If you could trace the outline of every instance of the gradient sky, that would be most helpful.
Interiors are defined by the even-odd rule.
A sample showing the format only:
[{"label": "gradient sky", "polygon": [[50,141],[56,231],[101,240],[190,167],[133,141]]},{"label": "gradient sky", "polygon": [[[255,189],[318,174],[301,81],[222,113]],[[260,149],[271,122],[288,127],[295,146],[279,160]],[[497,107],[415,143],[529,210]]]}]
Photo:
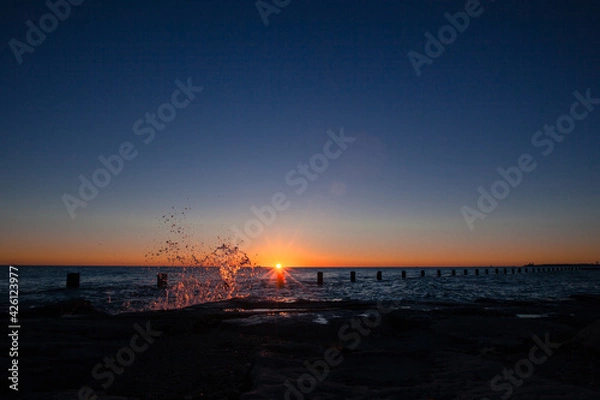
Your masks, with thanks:
[{"label": "gradient sky", "polygon": [[[84,1],[31,53],[25,53],[19,66],[8,42],[14,38],[25,43],[28,19],[37,22],[48,10],[43,1],[8,1],[0,30],[5,44],[0,58],[2,135],[0,263],[50,265],[55,264],[144,265],[144,255],[171,237],[160,218],[174,207],[184,211],[188,240],[213,247],[254,216],[250,208],[269,204],[274,193],[284,192],[291,203],[259,237],[241,244],[258,264],[309,266],[511,265],[527,263],[594,262],[600,258],[600,104],[547,156],[531,143],[533,134],[569,111],[575,90],[600,98],[598,4],[592,1],[482,1],[483,12],[417,77],[406,53],[413,50],[424,54],[425,32],[434,33],[448,23],[443,14],[464,11],[465,1],[293,1],[264,25],[253,0],[173,1]],[[139,154],[84,208],[77,209],[72,219],[61,199],[65,193],[77,196],[80,174],[90,179],[95,169],[102,167],[97,157],[115,154],[123,142],[132,142]],[[495,169],[513,167],[523,153],[531,154],[538,166],[483,220],[476,220],[471,231],[461,213],[463,205],[476,209],[480,185],[487,190],[501,177]],[[300,196],[285,182],[286,174],[324,149],[328,129],[337,132],[343,127],[346,135],[356,139]],[[205,89],[147,144],[131,130],[135,122],[169,101],[178,81],[188,80]]]}]

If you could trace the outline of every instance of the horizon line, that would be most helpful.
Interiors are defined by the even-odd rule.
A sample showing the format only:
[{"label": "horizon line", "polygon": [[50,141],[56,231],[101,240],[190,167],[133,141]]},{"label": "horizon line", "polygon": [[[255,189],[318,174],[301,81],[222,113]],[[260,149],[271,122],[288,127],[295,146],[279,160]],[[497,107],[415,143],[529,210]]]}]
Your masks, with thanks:
[{"label": "horizon line", "polygon": [[[412,268],[414,269],[419,268],[509,268],[514,267],[518,268],[522,267],[563,266],[599,266],[598,262],[578,263],[530,263],[518,265],[447,265],[353,265],[334,265],[330,266],[316,265],[305,265],[283,266],[286,268],[406,268],[404,269]],[[3,268],[11,266],[18,267],[83,267],[100,268],[107,267],[130,268],[219,268],[219,266],[185,265],[150,265],[128,264],[47,264],[43,265],[35,264],[2,264]],[[272,268],[275,266],[265,265],[257,265],[253,266],[244,266],[244,268]]]}]

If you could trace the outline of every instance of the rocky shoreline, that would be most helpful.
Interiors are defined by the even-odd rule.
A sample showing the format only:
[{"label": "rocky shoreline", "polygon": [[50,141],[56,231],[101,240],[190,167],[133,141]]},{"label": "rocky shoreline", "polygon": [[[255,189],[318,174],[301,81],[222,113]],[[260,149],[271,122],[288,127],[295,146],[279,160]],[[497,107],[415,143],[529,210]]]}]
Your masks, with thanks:
[{"label": "rocky shoreline", "polygon": [[195,306],[180,310],[132,313],[111,316],[98,312],[82,300],[48,306],[21,315],[20,399],[109,399],[113,400],[222,399],[431,399],[439,400],[484,399],[600,399],[600,295],[576,295],[566,301],[523,302],[482,299],[470,304],[404,301],[396,304],[353,302],[308,302],[284,303],[235,300]]}]

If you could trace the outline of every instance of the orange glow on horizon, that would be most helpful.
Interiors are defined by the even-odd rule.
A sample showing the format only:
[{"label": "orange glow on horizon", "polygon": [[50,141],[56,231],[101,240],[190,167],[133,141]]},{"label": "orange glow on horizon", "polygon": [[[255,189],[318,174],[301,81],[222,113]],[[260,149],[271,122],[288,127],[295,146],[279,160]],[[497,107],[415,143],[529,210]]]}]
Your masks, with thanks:
[{"label": "orange glow on horizon", "polygon": [[[528,246],[520,246],[509,239],[493,237],[478,241],[459,240],[437,241],[420,243],[416,240],[379,243],[365,238],[362,243],[303,240],[301,245],[297,240],[290,243],[278,240],[257,242],[248,248],[241,248],[249,255],[254,265],[270,266],[278,271],[296,267],[438,267],[463,266],[518,266],[527,264],[594,263],[600,258],[594,243],[581,241],[569,245],[549,247],[543,240],[528,242]],[[80,236],[66,242],[56,238],[41,240],[37,236],[28,240],[9,238],[0,245],[0,264],[26,265],[107,266],[161,266],[170,265],[164,260],[149,260],[144,257],[151,248],[145,239],[131,240],[119,236],[102,240]]]}]

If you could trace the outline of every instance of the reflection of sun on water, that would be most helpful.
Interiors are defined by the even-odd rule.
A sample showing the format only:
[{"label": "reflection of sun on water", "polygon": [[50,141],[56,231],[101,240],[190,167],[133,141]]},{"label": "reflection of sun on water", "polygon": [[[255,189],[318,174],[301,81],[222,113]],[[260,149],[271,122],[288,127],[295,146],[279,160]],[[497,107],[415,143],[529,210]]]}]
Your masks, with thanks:
[{"label": "reflection of sun on water", "polygon": [[294,267],[287,267],[281,263],[277,262],[277,263],[270,264],[266,271],[266,276],[268,279],[269,285],[273,285],[277,290],[277,295],[273,298],[269,298],[276,301],[285,300],[289,300],[294,296],[292,293],[298,294],[302,292],[309,292],[303,283],[302,283],[293,276]]},{"label": "reflection of sun on water", "polygon": [[273,270],[269,271],[270,279],[275,281],[278,288],[280,288],[284,286],[285,282],[285,277],[286,273],[281,263],[277,263],[272,269]]}]

